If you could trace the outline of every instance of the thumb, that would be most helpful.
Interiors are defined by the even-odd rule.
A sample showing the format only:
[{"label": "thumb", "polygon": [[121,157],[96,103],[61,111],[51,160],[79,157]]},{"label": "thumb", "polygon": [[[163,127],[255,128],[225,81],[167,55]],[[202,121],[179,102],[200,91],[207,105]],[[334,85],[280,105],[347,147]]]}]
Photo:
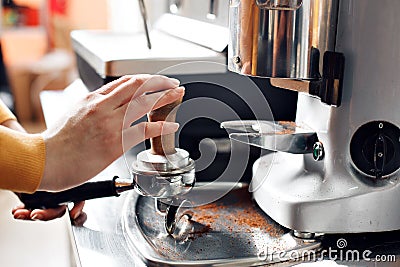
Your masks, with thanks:
[{"label": "thumb", "polygon": [[156,122],[143,122],[124,130],[122,135],[123,141],[123,147],[126,152],[128,150],[139,143],[144,141],[146,139],[156,137],[162,135],[172,134],[178,130],[180,124],[173,122],[158,121]]}]

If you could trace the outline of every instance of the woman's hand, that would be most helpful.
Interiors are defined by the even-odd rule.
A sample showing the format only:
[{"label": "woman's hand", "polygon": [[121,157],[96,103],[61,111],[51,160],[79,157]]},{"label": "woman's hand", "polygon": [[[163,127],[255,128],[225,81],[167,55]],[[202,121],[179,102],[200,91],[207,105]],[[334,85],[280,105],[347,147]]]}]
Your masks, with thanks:
[{"label": "woman's hand", "polygon": [[[63,205],[58,208],[48,209],[37,209],[31,210],[25,209],[24,204],[22,204],[12,209],[12,213],[15,219],[28,220],[37,220],[46,221],[55,219],[60,217],[64,215],[67,208],[67,206]],[[73,208],[69,212],[70,217],[71,221],[74,225],[82,225],[86,221],[87,217],[85,213],[84,214],[83,209],[85,202],[83,201],[74,204]]]},{"label": "woman's hand", "polygon": [[[41,220],[46,221],[58,218],[64,215],[67,208],[66,204],[55,209],[39,209],[31,210],[25,209],[24,204],[21,204],[13,209],[12,213],[15,219],[28,220]],[[83,200],[82,202],[74,203],[74,206],[69,212],[71,220],[74,225],[82,225],[86,220],[86,214],[82,211],[85,203]],[[0,124],[11,129],[22,132],[26,132],[24,128],[15,120],[8,120]]]},{"label": "woman's hand", "polygon": [[[59,191],[79,185],[93,177],[123,154],[124,150],[127,150],[146,139],[164,134],[174,133],[178,128],[177,123],[165,122],[144,122],[131,126],[131,124],[152,110],[175,101],[184,96],[184,89],[179,84],[178,80],[156,75],[135,75],[123,77],[106,85],[95,91],[90,93],[68,114],[66,119],[62,121],[55,127],[47,130],[42,134],[44,138],[46,147],[46,161],[44,174],[38,190],[53,191]],[[149,92],[156,92],[151,94],[145,94]]]}]

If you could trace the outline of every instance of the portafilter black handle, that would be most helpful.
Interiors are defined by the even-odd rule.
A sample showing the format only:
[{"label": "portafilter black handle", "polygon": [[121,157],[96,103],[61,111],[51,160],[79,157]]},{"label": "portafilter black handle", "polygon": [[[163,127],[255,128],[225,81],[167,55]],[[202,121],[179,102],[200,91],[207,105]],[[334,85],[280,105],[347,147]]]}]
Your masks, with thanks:
[{"label": "portafilter black handle", "polygon": [[116,187],[116,183],[117,175],[111,180],[95,182],[90,182],[86,183],[74,188],[67,190],[59,192],[42,192],[40,191],[33,194],[27,194],[23,193],[19,194],[20,200],[25,204],[25,208],[29,209],[33,209],[54,208],[58,207],[63,204],[71,202],[76,202],[93,199],[107,197],[115,196],[119,196],[119,193],[126,190],[133,189],[134,185],[124,186],[121,191],[121,187]]}]

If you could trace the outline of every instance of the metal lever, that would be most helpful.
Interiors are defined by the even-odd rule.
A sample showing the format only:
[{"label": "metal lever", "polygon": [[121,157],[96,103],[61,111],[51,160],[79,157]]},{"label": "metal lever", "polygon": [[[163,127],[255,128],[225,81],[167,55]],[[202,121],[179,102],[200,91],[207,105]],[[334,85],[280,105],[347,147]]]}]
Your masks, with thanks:
[{"label": "metal lever", "polygon": [[147,12],[146,7],[144,1],[145,0],[139,0],[139,3],[141,14],[143,21],[145,33],[147,41],[147,45],[150,50],[152,47],[152,46],[149,33],[147,17]]},{"label": "metal lever", "polygon": [[217,16],[218,4],[218,0],[210,0],[209,11],[206,17],[211,20],[215,20]]},{"label": "metal lever", "polygon": [[221,123],[221,128],[234,131],[228,135],[230,139],[269,150],[274,151],[288,152],[294,154],[303,154],[312,153],[314,144],[318,141],[318,137],[315,132],[302,125],[298,125],[294,122],[276,121],[262,121],[251,120],[247,121],[229,121]]}]

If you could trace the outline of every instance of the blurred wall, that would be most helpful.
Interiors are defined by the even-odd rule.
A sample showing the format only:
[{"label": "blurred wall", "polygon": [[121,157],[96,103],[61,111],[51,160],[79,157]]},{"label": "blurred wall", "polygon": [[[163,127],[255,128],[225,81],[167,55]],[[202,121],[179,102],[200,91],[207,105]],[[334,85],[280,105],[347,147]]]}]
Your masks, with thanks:
[{"label": "blurred wall", "polygon": [[68,9],[68,15],[70,23],[72,29],[107,29],[108,27],[109,14],[107,9],[108,7],[108,0],[69,0]]},{"label": "blurred wall", "polygon": [[74,60],[70,38],[70,30],[81,29],[108,29],[109,21],[108,0],[13,0],[16,5],[40,11],[40,21],[39,25],[28,26],[23,24],[10,27],[3,27],[1,33],[2,50],[7,71],[14,98],[17,116],[21,122],[28,122],[34,120],[41,121],[42,117],[39,97],[40,91],[45,90],[64,89],[76,75]]},{"label": "blurred wall", "polygon": [[[114,31],[123,32],[131,32],[135,33],[144,31],[143,23],[139,8],[139,0],[108,0],[109,10],[109,28]],[[159,16],[167,11],[168,4],[168,0],[144,0],[149,18],[150,29],[152,28],[151,25],[156,21]]]}]

